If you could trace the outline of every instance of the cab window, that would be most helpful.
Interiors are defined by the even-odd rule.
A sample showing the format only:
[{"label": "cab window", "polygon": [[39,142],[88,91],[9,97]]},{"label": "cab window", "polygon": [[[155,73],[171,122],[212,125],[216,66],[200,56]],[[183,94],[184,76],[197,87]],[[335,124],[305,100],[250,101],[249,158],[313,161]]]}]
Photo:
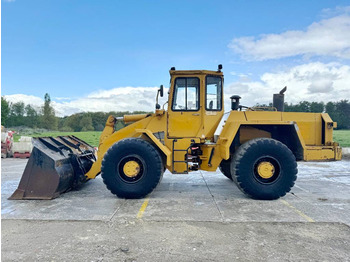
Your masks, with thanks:
[{"label": "cab window", "polygon": [[221,77],[211,76],[207,76],[206,79],[206,110],[209,111],[221,111],[222,107],[222,79]]},{"label": "cab window", "polygon": [[199,110],[199,79],[197,78],[176,78],[175,81],[174,97],[173,99],[172,110],[175,111],[195,111]]}]

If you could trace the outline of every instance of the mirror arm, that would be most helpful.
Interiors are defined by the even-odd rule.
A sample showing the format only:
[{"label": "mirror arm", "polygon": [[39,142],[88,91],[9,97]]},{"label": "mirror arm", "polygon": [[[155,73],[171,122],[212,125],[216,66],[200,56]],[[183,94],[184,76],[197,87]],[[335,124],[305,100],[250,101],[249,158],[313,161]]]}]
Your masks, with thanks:
[{"label": "mirror arm", "polygon": [[161,85],[157,92],[156,101],[156,109],[160,109],[161,107],[158,102],[159,96],[159,94],[162,98],[163,96],[163,85]]},{"label": "mirror arm", "polygon": [[158,101],[160,90],[157,91],[156,102],[156,109],[160,109],[160,104],[159,106]]}]

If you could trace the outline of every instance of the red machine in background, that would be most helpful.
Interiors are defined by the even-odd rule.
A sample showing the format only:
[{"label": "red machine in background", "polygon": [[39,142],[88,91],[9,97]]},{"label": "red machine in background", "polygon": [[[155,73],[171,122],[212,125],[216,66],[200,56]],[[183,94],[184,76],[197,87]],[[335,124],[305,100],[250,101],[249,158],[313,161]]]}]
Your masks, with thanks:
[{"label": "red machine in background", "polygon": [[14,142],[13,135],[16,132],[7,130],[4,126],[1,126],[1,157],[4,158],[10,157],[19,158],[29,158],[31,154],[33,146],[32,143],[32,139],[31,137],[21,136],[18,142]]},{"label": "red machine in background", "polygon": [[13,150],[12,152],[13,142],[13,131],[7,131],[2,125],[1,128],[1,156],[2,158],[11,157],[13,156]]}]

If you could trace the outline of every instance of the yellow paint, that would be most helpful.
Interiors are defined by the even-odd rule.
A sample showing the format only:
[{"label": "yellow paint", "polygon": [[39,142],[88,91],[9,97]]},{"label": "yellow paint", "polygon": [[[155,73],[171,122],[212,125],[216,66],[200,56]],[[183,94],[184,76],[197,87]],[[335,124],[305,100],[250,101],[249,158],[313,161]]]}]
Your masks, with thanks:
[{"label": "yellow paint", "polygon": [[288,207],[292,209],[298,214],[309,222],[315,222],[314,220],[305,214],[301,211],[299,210],[295,207],[286,201],[287,200],[280,199],[281,202]]},{"label": "yellow paint", "polygon": [[[185,162],[178,162],[173,164],[173,160],[178,161],[185,161],[186,149],[194,142],[199,145],[203,153],[200,157],[201,161],[200,170],[216,171],[222,160],[231,158],[232,154],[241,144],[254,138],[262,137],[273,138],[273,130],[278,133],[278,127],[288,126],[295,134],[293,138],[300,144],[302,157],[305,160],[341,160],[341,149],[337,143],[333,142],[333,129],[336,124],[331,119],[328,114],[267,111],[253,111],[254,108],[247,111],[230,111],[229,115],[218,138],[214,140],[214,133],[224,113],[223,109],[219,111],[206,110],[205,101],[206,75],[224,77],[222,72],[202,70],[192,70],[186,71],[170,70],[171,82],[168,100],[168,110],[159,109],[149,115],[145,114],[124,116],[124,121],[131,124],[117,131],[113,130],[117,118],[109,116],[101,136],[97,156],[97,160],[86,175],[87,178],[95,178],[101,171],[101,166],[104,155],[115,143],[126,138],[137,137],[148,140],[155,146],[164,157],[166,168],[177,173],[187,173],[187,168]],[[199,79],[199,106],[197,111],[172,111],[174,85],[176,77],[195,77]],[[270,170],[266,173],[262,171],[262,176],[270,176]],[[239,139],[233,144],[234,139],[239,132]],[[265,129],[261,126],[274,127],[274,129]],[[173,154],[173,144],[178,151]],[[159,133],[164,134],[160,141]],[[286,137],[290,134],[281,134],[282,136]],[[210,154],[213,155],[209,164]],[[177,142],[173,143],[176,138]]]},{"label": "yellow paint", "polygon": [[258,129],[252,126],[244,126],[240,128],[240,143],[242,144],[252,139],[257,138],[265,137],[266,138],[271,138],[271,133]]},{"label": "yellow paint", "polygon": [[[220,163],[222,159],[220,155],[220,151],[218,150],[218,146],[215,144],[204,144],[202,147],[203,154],[201,157],[202,162],[201,167],[202,170],[209,171],[216,171],[216,170]],[[214,148],[214,153],[212,158],[211,165],[208,164],[210,153],[211,153],[213,148]]]},{"label": "yellow paint", "polygon": [[[222,107],[222,111],[205,111],[205,84],[207,75],[214,76],[223,77],[223,73],[221,72],[201,70],[190,70],[188,71],[170,71],[171,77],[171,87],[168,102],[169,100],[167,113],[168,121],[168,127],[167,131],[168,137],[176,138],[193,137],[202,137],[208,139],[213,137],[215,130],[221,119],[224,113],[223,104],[224,106],[223,96],[221,101]],[[172,102],[174,98],[173,92],[176,78],[185,76],[199,79],[200,88],[199,97],[199,102],[200,104],[197,111],[180,111],[172,110]]]},{"label": "yellow paint", "polygon": [[297,125],[300,131],[304,141],[306,145],[321,145],[322,139],[322,121],[321,114],[317,113],[306,113],[288,112],[284,112],[282,115],[282,120],[287,121],[291,121],[296,122]]},{"label": "yellow paint", "polygon": [[202,119],[200,115],[200,112],[172,112],[168,114],[168,137],[178,138],[189,137],[195,137],[200,129],[202,124]]},{"label": "yellow paint", "polygon": [[141,219],[142,218],[145,211],[147,207],[149,202],[149,198],[146,198],[143,203],[137,215],[137,219]]},{"label": "yellow paint", "polygon": [[147,114],[138,114],[136,115],[124,115],[123,120],[125,123],[129,123],[138,121],[147,117],[149,115]]},{"label": "yellow paint", "polygon": [[99,144],[100,145],[102,144],[104,140],[112,134],[114,133],[114,126],[116,122],[116,121],[115,117],[110,115],[107,120],[103,131],[100,137]]},{"label": "yellow paint", "polygon": [[138,174],[140,170],[140,165],[135,161],[129,161],[127,162],[126,162],[123,168],[123,171],[125,175],[131,178],[136,177]]},{"label": "yellow paint", "polygon": [[258,164],[257,170],[259,175],[260,176],[265,179],[268,179],[272,177],[275,171],[275,169],[273,165],[269,162],[265,161]]},{"label": "yellow paint", "polygon": [[262,111],[246,111],[245,114],[247,121],[254,122],[252,121],[257,122],[259,123],[264,121],[281,121],[282,119],[282,112],[278,112]]},{"label": "yellow paint", "polygon": [[151,140],[156,146],[158,148],[165,154],[166,158],[166,164],[167,166],[171,166],[171,158],[172,154],[168,147],[167,147],[160,142],[159,139],[156,138],[150,130],[146,129],[138,129],[137,128],[136,133],[143,134],[145,134],[149,140]]},{"label": "yellow paint", "polygon": [[325,134],[324,133],[325,140],[325,144],[327,145],[332,143],[333,139],[333,128],[336,128],[337,126],[337,124],[333,122],[329,115],[325,113],[323,113],[321,114],[323,122],[322,123],[324,128]]},{"label": "yellow paint", "polygon": [[339,147],[340,146],[308,146],[305,148],[304,159],[306,161],[317,161],[333,159],[336,160],[340,160],[341,158],[341,151]]}]

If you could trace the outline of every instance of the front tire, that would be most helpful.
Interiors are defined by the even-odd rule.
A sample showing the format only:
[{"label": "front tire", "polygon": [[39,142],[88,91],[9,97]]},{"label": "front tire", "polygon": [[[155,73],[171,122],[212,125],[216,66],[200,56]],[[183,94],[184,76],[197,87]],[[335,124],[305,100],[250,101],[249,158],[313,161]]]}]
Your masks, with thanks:
[{"label": "front tire", "polygon": [[288,147],[282,143],[276,140],[267,138],[257,138],[249,141],[239,147],[232,160],[231,171],[237,182],[237,186],[245,193],[255,199],[269,200],[276,199],[285,195],[289,192],[294,185],[297,176],[297,165],[295,157]]},{"label": "front tire", "polygon": [[101,174],[104,182],[109,190],[114,194],[121,198],[128,198],[132,199],[137,198],[142,198],[151,192],[158,184],[163,172],[163,165],[161,157],[158,151],[151,143],[139,138],[127,138],[115,143],[106,153],[102,161]]}]

